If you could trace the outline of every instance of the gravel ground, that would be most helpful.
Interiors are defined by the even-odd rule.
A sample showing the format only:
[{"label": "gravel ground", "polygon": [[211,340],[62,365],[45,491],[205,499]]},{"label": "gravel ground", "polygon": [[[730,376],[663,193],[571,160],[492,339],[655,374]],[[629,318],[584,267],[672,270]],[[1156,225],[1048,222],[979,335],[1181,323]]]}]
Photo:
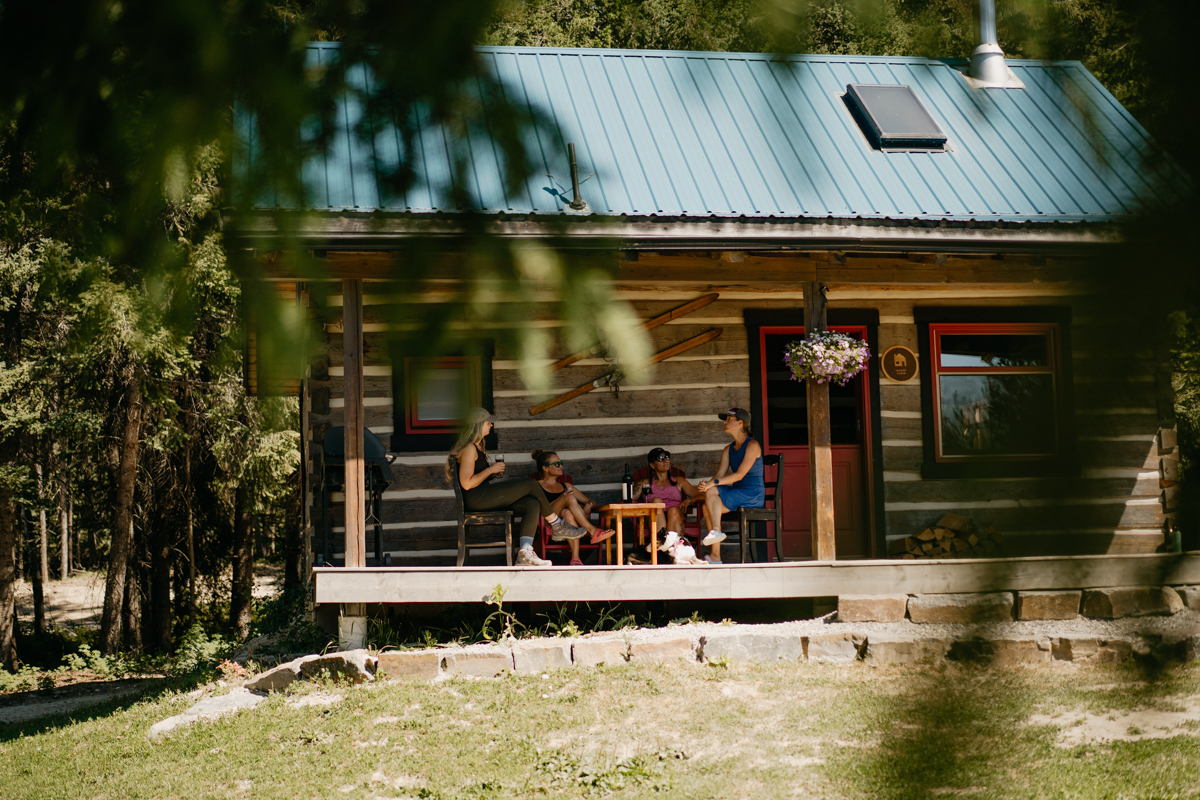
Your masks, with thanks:
[{"label": "gravel ground", "polygon": [[[676,624],[660,628],[640,628],[590,634],[586,638],[648,642],[668,640],[686,636],[694,643],[711,634],[737,630],[810,636],[853,632],[865,634],[869,639],[872,635],[905,636],[922,639],[947,638],[961,639],[975,637],[990,639],[1012,638],[1035,639],[1066,637],[1095,638],[1103,640],[1174,635],[1178,636],[1200,634],[1200,611],[1187,609],[1173,616],[1097,620],[1082,618],[1064,621],[1021,621],[979,624],[919,624],[906,620],[895,623],[844,623],[836,621],[836,611],[814,619],[772,623],[727,625],[713,622]],[[468,651],[486,651],[493,645],[482,644],[462,648]],[[532,642],[538,640],[524,639],[519,642]]]}]

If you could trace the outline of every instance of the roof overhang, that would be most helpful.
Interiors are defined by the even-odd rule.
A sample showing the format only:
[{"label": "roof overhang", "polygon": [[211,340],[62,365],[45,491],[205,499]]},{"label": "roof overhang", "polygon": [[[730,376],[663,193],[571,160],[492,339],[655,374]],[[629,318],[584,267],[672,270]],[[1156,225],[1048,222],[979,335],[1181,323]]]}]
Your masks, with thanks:
[{"label": "roof overhang", "polygon": [[1121,224],[1110,220],[1091,222],[1013,222],[998,220],[949,221],[945,220],[724,218],[614,217],[476,216],[326,212],[294,213],[254,212],[244,216],[225,215],[226,233],[242,246],[257,249],[276,249],[296,244],[315,249],[393,249],[415,239],[453,240],[480,233],[511,239],[550,240],[562,247],[663,251],[668,250],[795,250],[1041,253],[1090,250],[1122,241]]}]

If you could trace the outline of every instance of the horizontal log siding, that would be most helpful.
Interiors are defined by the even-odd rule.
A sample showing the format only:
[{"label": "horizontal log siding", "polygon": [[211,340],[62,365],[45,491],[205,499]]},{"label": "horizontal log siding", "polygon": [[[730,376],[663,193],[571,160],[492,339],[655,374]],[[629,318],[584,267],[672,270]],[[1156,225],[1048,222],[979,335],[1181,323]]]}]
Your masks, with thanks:
[{"label": "horizontal log siding", "polygon": [[[1082,351],[1092,332],[1086,320],[1073,326],[1077,451],[1083,469],[1080,477],[1067,479],[1027,478],[1021,479],[925,480],[919,475],[923,456],[920,388],[918,379],[903,385],[881,381],[881,398],[886,530],[889,540],[917,533],[949,512],[967,515],[982,524],[993,523],[1006,537],[1009,555],[1151,552],[1162,543],[1163,518],[1156,446],[1153,440],[1162,416],[1158,394],[1161,381],[1152,353],[1126,354],[1117,360]],[[1076,298],[1061,295],[1037,298],[989,298],[983,301],[892,301],[880,305],[880,349],[901,345],[917,350],[917,330],[912,318],[912,305],[986,305],[991,306],[1075,303]]]},{"label": "horizontal log siding", "polygon": [[[846,255],[844,265],[832,254],[798,257],[747,256],[734,264],[709,257],[642,255],[640,261],[619,267],[619,292],[643,319],[660,314],[708,291],[722,291],[722,298],[704,309],[650,332],[653,350],[657,351],[714,327],[723,327],[722,337],[652,369],[649,389],[597,390],[531,419],[526,409],[544,398],[531,395],[520,380],[515,353],[497,352],[493,367],[500,450],[508,454],[509,476],[532,472],[528,452],[539,446],[557,449],[577,484],[600,503],[615,499],[624,465],[640,466],[649,447],[666,446],[695,481],[713,473],[726,440],[713,413],[716,408],[749,404],[748,344],[741,316],[746,308],[801,308],[800,284],[816,276],[830,282],[830,308],[874,308],[880,313],[880,350],[899,344],[917,350],[913,305],[1023,306],[1071,302],[1079,292],[1071,262],[988,257],[888,258]],[[1161,544],[1162,515],[1154,436],[1163,415],[1156,365],[1151,355],[1116,369],[1078,351],[1074,356],[1081,477],[1066,479],[921,480],[922,440],[920,385],[880,381],[885,518],[888,538],[913,534],[948,512],[964,513],[1005,533],[1013,553],[1145,552]],[[453,495],[443,482],[443,453],[400,454],[384,504],[384,546],[398,563],[452,563],[455,538]],[[392,430],[391,381],[384,328],[404,315],[368,286],[365,312],[366,424],[386,441]],[[342,424],[340,297],[334,296],[321,315],[327,323],[327,361],[316,365],[309,385],[314,397],[309,437],[318,444],[327,426]],[[555,395],[610,372],[604,359],[593,356],[554,374]],[[546,321],[555,355],[568,353],[557,322]],[[332,551],[341,553],[341,507],[335,503]],[[502,554],[474,554],[472,564],[502,560]],[[1110,381],[1112,375],[1133,375],[1133,381]],[[373,532],[368,529],[368,556],[373,556]],[[729,275],[746,277],[730,284]]]}]

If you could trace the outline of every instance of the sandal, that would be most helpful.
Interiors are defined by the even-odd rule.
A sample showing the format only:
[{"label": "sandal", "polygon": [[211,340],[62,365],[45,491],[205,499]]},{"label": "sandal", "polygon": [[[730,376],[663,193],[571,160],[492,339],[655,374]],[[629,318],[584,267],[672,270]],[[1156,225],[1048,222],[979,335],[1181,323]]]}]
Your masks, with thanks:
[{"label": "sandal", "polygon": [[582,566],[583,564],[580,558],[576,557],[572,557],[570,561],[570,566]]},{"label": "sandal", "polygon": [[591,534],[590,543],[595,544],[606,540],[615,535],[615,530],[596,530]]}]

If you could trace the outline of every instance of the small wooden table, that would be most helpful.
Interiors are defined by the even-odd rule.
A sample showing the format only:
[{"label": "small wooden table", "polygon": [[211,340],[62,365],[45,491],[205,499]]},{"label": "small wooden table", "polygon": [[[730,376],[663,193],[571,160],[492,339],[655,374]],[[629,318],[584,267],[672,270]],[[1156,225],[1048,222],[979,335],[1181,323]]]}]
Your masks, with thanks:
[{"label": "small wooden table", "polygon": [[651,502],[649,503],[615,503],[602,506],[598,510],[602,528],[606,528],[605,520],[615,519],[617,555],[617,565],[623,565],[623,519],[636,518],[640,544],[644,518],[649,517],[650,523],[651,564],[657,565],[657,512],[666,508],[663,502]]}]

